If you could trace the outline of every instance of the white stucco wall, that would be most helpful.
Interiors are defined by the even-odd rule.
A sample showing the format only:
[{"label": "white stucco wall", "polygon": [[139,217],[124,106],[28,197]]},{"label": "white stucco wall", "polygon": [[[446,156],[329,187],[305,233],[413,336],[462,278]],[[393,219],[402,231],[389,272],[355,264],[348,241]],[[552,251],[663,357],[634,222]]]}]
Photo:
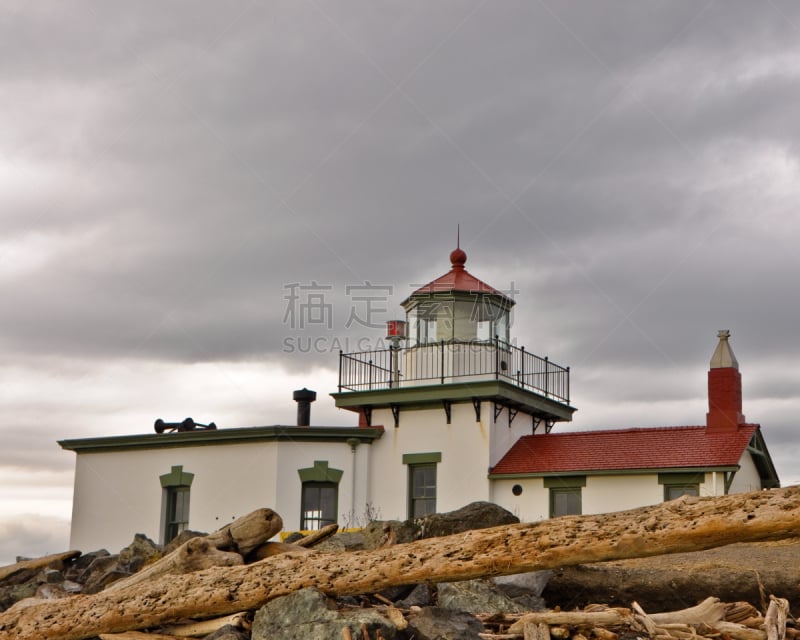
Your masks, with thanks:
[{"label": "white stucco wall", "polygon": [[[663,486],[658,483],[658,476],[650,473],[640,475],[610,475],[586,476],[586,483],[581,492],[581,506],[583,515],[596,514],[624,510],[662,502],[664,493]],[[549,489],[545,487],[543,478],[495,479],[493,492],[496,502],[516,515],[524,522],[534,522],[549,518]],[[513,496],[512,489],[514,485],[520,485],[523,492],[518,496]]]},{"label": "white stucco wall", "polygon": [[[658,483],[658,473],[643,474],[597,475],[586,475],[586,485],[581,492],[582,513],[586,515],[626,510],[661,503],[664,499],[664,485]],[[549,518],[549,489],[545,488],[543,478],[519,478],[515,479],[493,479],[493,500],[516,515],[524,522],[533,522]],[[706,472],[698,490],[701,496],[709,496],[714,495],[713,475]],[[717,475],[716,495],[724,495],[724,480],[721,473]],[[514,496],[512,491],[513,485],[520,485],[523,492],[518,496]],[[753,475],[747,471],[742,477],[753,481]],[[749,488],[738,489],[735,485],[730,492],[753,490]],[[755,481],[758,482],[758,477],[755,473]],[[739,486],[745,486],[744,482]]]},{"label": "white stucco wall", "polygon": [[380,518],[385,519],[405,519],[408,515],[408,469],[402,460],[404,454],[441,452],[442,458],[437,467],[437,511],[447,511],[459,508],[472,501],[489,499],[489,483],[488,479],[490,423],[489,403],[483,402],[481,422],[476,421],[474,409],[471,403],[452,404],[452,424],[447,425],[445,412],[441,407],[401,410],[398,429],[394,427],[394,419],[390,409],[374,409],[372,423],[385,425],[386,433],[373,446],[369,472],[371,478],[369,500],[380,507]]},{"label": "white stucco wall", "polygon": [[[491,425],[491,437],[489,457],[489,467],[495,466],[519,438],[533,433],[533,424],[531,415],[519,412],[509,425],[509,409],[504,407],[494,423],[494,403],[486,401],[481,404],[482,420],[487,424]],[[541,425],[539,433],[544,431],[545,426]]]},{"label": "white stucco wall", "polygon": [[[184,472],[193,473],[190,501],[190,528],[202,531],[212,531],[256,508],[274,503],[276,494],[275,449],[271,443],[216,446],[182,447],[159,449],[77,454],[70,547],[86,552],[103,547],[114,553],[131,542],[135,533],[142,533],[158,542],[161,534],[162,491],[159,476],[170,473],[172,466],[182,466]],[[243,485],[251,489],[242,491]]]},{"label": "white stucco wall", "polygon": [[[113,553],[128,545],[136,533],[143,533],[157,542],[161,541],[162,488],[158,477],[170,473],[172,466],[182,466],[184,472],[194,474],[190,492],[189,529],[210,532],[258,508],[270,507],[282,516],[285,530],[297,530],[301,523],[301,481],[297,470],[314,466],[315,461],[327,461],[329,467],[344,471],[339,484],[338,515],[342,524],[346,523],[355,503],[357,516],[363,513],[368,497],[370,444],[361,443],[353,454],[352,447],[344,442],[282,441],[178,447],[77,454],[70,547],[86,552],[104,547]],[[352,491],[355,467],[355,499]]]},{"label": "white stucco wall", "polygon": [[635,474],[637,475],[603,476],[587,476],[587,483],[582,492],[582,507],[585,514],[596,514],[624,510],[662,502],[664,497],[664,487],[658,483],[658,476],[654,474]]},{"label": "white stucco wall", "polygon": [[[340,525],[344,526],[350,517],[350,513],[354,508],[357,515],[363,512],[366,496],[367,468],[371,445],[363,443],[357,447],[354,455],[351,446],[344,442],[280,441],[278,445],[276,473],[281,482],[275,498],[275,510],[283,517],[285,530],[298,530],[301,525],[301,497],[302,487],[298,470],[313,467],[315,461],[327,461],[329,468],[343,471],[339,484],[337,510]],[[356,488],[354,501],[353,486],[354,477]]]},{"label": "white stucco wall", "polygon": [[755,491],[761,490],[761,481],[757,469],[749,452],[746,449],[739,461],[740,468],[736,473],[730,488],[729,493],[735,493]]},{"label": "white stucco wall", "polygon": [[[535,522],[549,518],[549,492],[544,487],[543,478],[520,478],[518,479],[498,479],[492,481],[492,489],[493,501],[517,516],[523,522]],[[522,493],[518,496],[513,495],[512,488],[519,484],[522,488]]]}]

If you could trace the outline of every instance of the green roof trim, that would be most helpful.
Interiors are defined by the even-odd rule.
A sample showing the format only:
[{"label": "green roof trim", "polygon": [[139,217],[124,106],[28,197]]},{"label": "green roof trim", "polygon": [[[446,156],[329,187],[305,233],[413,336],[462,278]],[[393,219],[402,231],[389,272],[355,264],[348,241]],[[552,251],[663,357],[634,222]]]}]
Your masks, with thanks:
[{"label": "green roof trim", "polygon": [[217,445],[244,444],[258,442],[293,441],[346,442],[353,439],[369,444],[383,435],[383,428],[345,427],[311,427],[277,426],[263,427],[247,427],[154,434],[127,435],[61,440],[57,442],[63,449],[83,453],[188,447]]},{"label": "green roof trim", "polygon": [[339,484],[344,471],[329,467],[328,461],[314,461],[314,466],[309,468],[299,469],[298,473],[302,482],[326,482]]},{"label": "green roof trim", "polygon": [[602,470],[578,470],[566,472],[540,472],[505,474],[495,474],[490,472],[488,476],[491,479],[513,479],[536,478],[562,477],[567,473],[573,476],[583,475],[588,476],[636,475],[643,475],[689,473],[734,472],[739,469],[738,465],[732,466],[707,467],[699,468],[660,468],[626,469],[622,470],[618,469]]},{"label": "green roof trim", "polygon": [[705,472],[678,472],[674,473],[670,472],[658,473],[658,483],[664,485],[683,485],[700,484],[705,481]]},{"label": "green roof trim", "polygon": [[531,390],[525,389],[502,379],[467,381],[459,378],[456,383],[450,382],[440,384],[434,381],[429,385],[412,386],[361,391],[343,391],[331,394],[337,407],[357,410],[363,407],[385,407],[398,406],[402,408],[424,408],[436,405],[440,407],[443,400],[459,403],[472,402],[476,400],[496,402],[505,406],[511,406],[523,412],[557,421],[570,421],[575,408]]},{"label": "green roof trim", "polygon": [[543,478],[544,488],[569,488],[586,487],[586,475],[561,475],[559,476],[552,476]]},{"label": "green roof trim", "polygon": [[441,452],[427,452],[423,453],[415,453],[403,454],[402,459],[402,463],[406,465],[423,464],[440,463],[442,458]]},{"label": "green roof trim", "polygon": [[182,465],[171,466],[171,472],[160,476],[159,477],[162,488],[173,487],[190,487],[193,481],[194,473],[184,472]]}]

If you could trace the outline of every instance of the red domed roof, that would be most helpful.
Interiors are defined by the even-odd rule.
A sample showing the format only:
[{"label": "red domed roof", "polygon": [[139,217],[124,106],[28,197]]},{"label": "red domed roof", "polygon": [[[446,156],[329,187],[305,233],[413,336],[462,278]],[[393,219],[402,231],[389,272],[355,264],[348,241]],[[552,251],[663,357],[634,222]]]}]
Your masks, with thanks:
[{"label": "red domed roof", "polygon": [[410,299],[433,294],[457,292],[471,294],[480,294],[498,296],[510,306],[514,304],[513,300],[505,294],[470,274],[465,268],[467,257],[466,253],[459,247],[450,252],[451,270],[445,274],[414,291],[401,305],[405,306]]}]

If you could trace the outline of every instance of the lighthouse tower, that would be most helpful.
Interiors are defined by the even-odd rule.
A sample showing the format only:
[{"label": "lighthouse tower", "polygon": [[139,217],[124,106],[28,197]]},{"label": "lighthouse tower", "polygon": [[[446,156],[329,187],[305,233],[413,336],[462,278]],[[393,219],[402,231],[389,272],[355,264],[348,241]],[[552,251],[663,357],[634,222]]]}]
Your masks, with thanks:
[{"label": "lighthouse tower", "polygon": [[387,334],[392,346],[387,349],[340,354],[338,392],[333,394],[337,407],[358,412],[361,427],[383,427],[392,444],[382,443],[371,452],[368,494],[379,496],[383,518],[405,518],[458,508],[470,501],[492,499],[488,472],[521,436],[550,430],[555,422],[570,420],[575,409],[569,405],[569,370],[511,343],[509,316],[514,300],[471,274],[466,270],[467,254],[459,247],[450,253],[451,270],[413,292],[402,304],[406,321],[390,321]]}]

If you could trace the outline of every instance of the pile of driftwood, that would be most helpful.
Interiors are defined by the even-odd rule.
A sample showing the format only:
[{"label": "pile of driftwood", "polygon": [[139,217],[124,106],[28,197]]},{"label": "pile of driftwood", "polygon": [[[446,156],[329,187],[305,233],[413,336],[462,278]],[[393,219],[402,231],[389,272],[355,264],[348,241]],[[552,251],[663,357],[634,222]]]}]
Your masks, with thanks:
[{"label": "pile of driftwood", "polygon": [[[503,526],[365,551],[338,553],[314,552],[312,538],[289,545],[268,541],[283,528],[279,515],[263,508],[210,535],[191,540],[149,567],[92,595],[77,595],[57,600],[24,600],[0,615],[0,637],[15,640],[39,638],[77,640],[97,637],[122,639],[186,637],[176,623],[207,624],[206,620],[235,615],[240,624],[246,624],[250,614],[272,599],[312,586],[331,596],[373,594],[392,586],[454,581],[547,569],[577,564],[706,549],[731,543],[782,539],[800,535],[800,487],[713,498],[687,498],[621,513],[562,518],[538,523]],[[707,601],[700,606],[703,618],[694,620],[685,612],[648,615],[634,604],[632,610],[610,609],[527,614],[485,638],[612,640],[626,630],[640,637],[677,640],[702,637],[741,640],[780,640],[797,635],[787,628],[788,603],[774,597],[762,621],[744,624],[728,618],[742,606]],[[396,609],[390,613],[401,626],[405,613]],[[757,614],[748,609],[746,618],[757,619]],[[205,635],[196,628],[190,635]],[[158,631],[142,636],[143,630]]]},{"label": "pile of driftwood", "polygon": [[518,615],[488,616],[483,619],[484,624],[493,626],[493,632],[480,635],[486,640],[589,640],[617,640],[622,635],[627,634],[659,640],[718,640],[722,638],[734,640],[793,640],[800,637],[800,631],[787,625],[790,604],[784,599],[772,597],[763,617],[753,604],[741,602],[726,604],[711,596],[697,606],[677,611],[647,614],[635,602],[631,609],[593,605],[581,611],[562,612],[558,611],[541,612]]}]

